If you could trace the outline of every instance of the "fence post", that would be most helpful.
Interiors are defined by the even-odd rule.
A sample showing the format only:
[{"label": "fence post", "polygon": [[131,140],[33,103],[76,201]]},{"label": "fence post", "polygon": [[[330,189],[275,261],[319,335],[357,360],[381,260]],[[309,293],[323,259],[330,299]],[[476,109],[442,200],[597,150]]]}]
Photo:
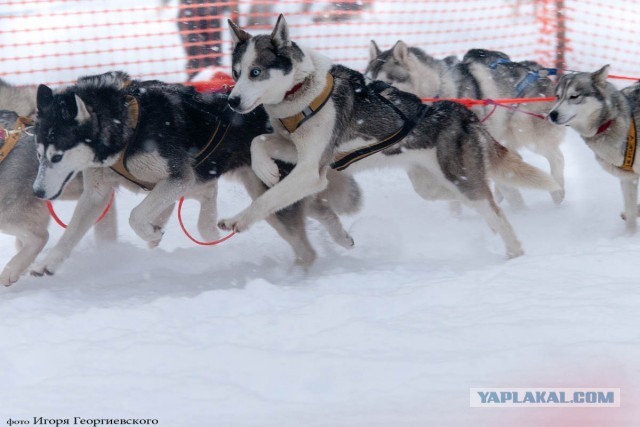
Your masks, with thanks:
[{"label": "fence post", "polygon": [[558,71],[558,75],[567,68],[566,63],[565,54],[567,49],[566,28],[566,20],[564,0],[556,0],[555,4],[556,38],[555,67]]}]

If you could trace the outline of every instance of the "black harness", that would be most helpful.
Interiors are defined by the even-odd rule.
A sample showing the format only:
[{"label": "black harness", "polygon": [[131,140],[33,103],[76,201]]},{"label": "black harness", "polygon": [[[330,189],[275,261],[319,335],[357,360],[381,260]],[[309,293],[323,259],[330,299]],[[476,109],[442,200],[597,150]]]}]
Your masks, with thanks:
[{"label": "black harness", "polygon": [[381,93],[392,86],[382,81],[375,81],[368,86],[378,97],[398,115],[403,122],[402,126],[384,139],[375,143],[375,144],[364,147],[343,155],[331,164],[331,168],[341,171],[345,169],[355,162],[356,162],[390,147],[405,138],[414,128],[418,122],[424,118],[429,107],[422,103],[417,113],[412,117],[408,117],[392,102]]}]

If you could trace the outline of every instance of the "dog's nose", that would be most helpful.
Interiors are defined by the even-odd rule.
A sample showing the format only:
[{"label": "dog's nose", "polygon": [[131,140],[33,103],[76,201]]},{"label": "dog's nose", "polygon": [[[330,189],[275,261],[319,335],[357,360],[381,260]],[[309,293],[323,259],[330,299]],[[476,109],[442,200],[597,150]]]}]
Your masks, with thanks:
[{"label": "dog's nose", "polygon": [[228,102],[229,106],[233,109],[237,109],[240,105],[241,102],[241,98],[238,96],[228,97]]},{"label": "dog's nose", "polygon": [[553,122],[557,122],[558,117],[559,115],[558,111],[554,110],[549,113],[549,119]]},{"label": "dog's nose", "polygon": [[45,192],[43,189],[39,189],[33,188],[33,192],[36,197],[40,199],[44,199],[45,197]]}]

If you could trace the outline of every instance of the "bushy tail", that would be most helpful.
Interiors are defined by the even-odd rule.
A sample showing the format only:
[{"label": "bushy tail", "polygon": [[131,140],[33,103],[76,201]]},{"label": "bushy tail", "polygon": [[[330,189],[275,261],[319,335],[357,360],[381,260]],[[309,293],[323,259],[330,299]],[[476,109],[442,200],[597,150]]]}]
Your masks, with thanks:
[{"label": "bushy tail", "polygon": [[551,175],[535,167],[524,162],[519,155],[509,150],[494,140],[494,145],[489,154],[489,159],[490,163],[489,174],[497,183],[515,187],[521,187],[545,190],[550,192],[560,190],[561,188]]}]

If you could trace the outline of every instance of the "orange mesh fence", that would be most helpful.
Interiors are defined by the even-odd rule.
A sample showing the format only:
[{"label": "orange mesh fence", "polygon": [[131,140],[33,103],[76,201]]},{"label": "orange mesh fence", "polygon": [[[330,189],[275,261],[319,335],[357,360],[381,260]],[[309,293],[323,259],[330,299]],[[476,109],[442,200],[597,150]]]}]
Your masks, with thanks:
[{"label": "orange mesh fence", "polygon": [[612,74],[635,77],[640,74],[640,50],[635,47],[640,30],[640,2],[627,0],[613,3],[591,0],[468,0],[434,1],[414,0],[360,1],[227,0],[0,0],[0,54],[2,58],[0,77],[16,84],[48,83],[53,85],[71,83],[79,76],[118,69],[126,71],[136,78],[154,78],[174,82],[183,82],[189,79],[207,79],[216,69],[229,70],[231,44],[226,20],[232,18],[251,32],[269,32],[279,13],[285,13],[293,40],[331,56],[335,61],[362,71],[367,64],[369,43],[373,38],[381,48],[387,48],[400,39],[437,57],[460,56],[471,48],[499,49],[517,60],[533,59],[547,66],[590,71],[607,63],[612,64]]}]

